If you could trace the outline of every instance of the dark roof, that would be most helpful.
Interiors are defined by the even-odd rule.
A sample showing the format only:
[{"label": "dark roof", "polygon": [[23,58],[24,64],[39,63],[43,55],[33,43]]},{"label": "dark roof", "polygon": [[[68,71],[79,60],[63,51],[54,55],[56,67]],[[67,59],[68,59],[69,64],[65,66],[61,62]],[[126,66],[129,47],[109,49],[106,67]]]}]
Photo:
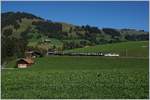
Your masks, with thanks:
[{"label": "dark roof", "polygon": [[40,52],[36,51],[27,51],[24,53],[33,54],[42,54]]},{"label": "dark roof", "polygon": [[17,60],[17,62],[22,61],[20,60],[27,62],[25,63],[31,64],[35,62],[31,59],[27,58],[21,58]]}]

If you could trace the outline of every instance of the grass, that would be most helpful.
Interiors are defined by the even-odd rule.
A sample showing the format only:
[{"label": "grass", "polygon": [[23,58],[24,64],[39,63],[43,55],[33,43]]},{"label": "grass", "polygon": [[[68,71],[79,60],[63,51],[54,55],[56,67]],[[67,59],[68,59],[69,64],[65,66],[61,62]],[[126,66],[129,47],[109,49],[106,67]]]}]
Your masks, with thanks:
[{"label": "grass", "polygon": [[[12,69],[14,70],[6,69],[2,70],[2,98],[9,99],[21,99],[19,98],[28,99],[40,99],[48,98],[48,99],[52,98],[59,99],[57,98],[68,99],[74,98],[81,99],[120,99],[143,99],[141,98],[148,99],[149,97],[149,75],[148,68],[149,64],[148,60],[148,41],[142,41],[140,42],[130,42],[110,44],[84,48],[71,50],[70,52],[74,51],[75,52],[96,52],[100,51],[111,52],[115,52],[121,54],[121,56],[124,56],[122,51],[126,48],[128,51],[127,57],[109,57],[87,56],[53,56],[38,58],[34,59],[36,63],[29,68],[25,69]],[[5,67],[15,67],[16,62],[15,60],[8,63]]]},{"label": "grass", "polygon": [[94,57],[80,57],[58,56],[52,56],[50,57],[36,58],[36,63],[30,68],[24,69],[2,70],[2,98],[11,98],[15,99],[19,98],[31,99],[36,98],[34,99],[43,98],[41,99],[48,98],[61,98],[65,99],[70,98],[87,99],[89,98],[91,99],[102,98],[100,99],[107,98],[115,99],[120,98],[139,98],[139,99],[143,98],[147,99],[149,94],[148,89],[149,85],[148,80],[149,80],[148,75],[148,58],[139,58],[135,59],[131,58],[116,58]]},{"label": "grass", "polygon": [[80,48],[66,51],[67,52],[109,52],[118,53],[121,55],[119,56],[138,57],[148,57],[149,55],[149,42],[147,41],[135,41],[133,42],[128,42],[116,43],[110,44],[91,46],[93,47]]}]

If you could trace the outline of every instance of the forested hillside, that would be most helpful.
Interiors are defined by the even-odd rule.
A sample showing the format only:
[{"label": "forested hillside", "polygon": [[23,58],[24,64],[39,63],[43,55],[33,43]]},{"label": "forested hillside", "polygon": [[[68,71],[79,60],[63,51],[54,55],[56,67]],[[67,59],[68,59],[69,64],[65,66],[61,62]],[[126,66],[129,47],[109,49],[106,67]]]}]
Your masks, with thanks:
[{"label": "forested hillside", "polygon": [[94,26],[87,25],[83,26],[79,26],[66,23],[59,22],[55,22],[38,17],[32,14],[27,13],[23,12],[8,12],[6,13],[2,13],[1,16],[2,24],[1,22],[2,34],[2,62],[3,62],[9,58],[16,57],[23,57],[24,55],[25,50],[32,49],[37,50],[43,53],[43,55],[46,51],[51,50],[57,50],[61,51],[65,49],[81,48],[86,46],[90,46],[111,43],[129,41],[134,41],[149,40],[149,34],[143,30],[125,29],[121,29],[105,28],[99,29],[98,27]]}]

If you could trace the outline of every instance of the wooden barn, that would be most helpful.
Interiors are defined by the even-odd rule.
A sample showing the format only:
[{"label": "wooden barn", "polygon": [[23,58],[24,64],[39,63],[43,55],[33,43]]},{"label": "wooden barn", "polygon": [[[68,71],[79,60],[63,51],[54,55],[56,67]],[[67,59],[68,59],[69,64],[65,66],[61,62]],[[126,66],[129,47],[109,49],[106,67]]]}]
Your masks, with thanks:
[{"label": "wooden barn", "polygon": [[18,59],[17,62],[17,67],[20,68],[26,68],[32,65],[34,62],[32,59],[26,58],[20,58],[22,59]]}]

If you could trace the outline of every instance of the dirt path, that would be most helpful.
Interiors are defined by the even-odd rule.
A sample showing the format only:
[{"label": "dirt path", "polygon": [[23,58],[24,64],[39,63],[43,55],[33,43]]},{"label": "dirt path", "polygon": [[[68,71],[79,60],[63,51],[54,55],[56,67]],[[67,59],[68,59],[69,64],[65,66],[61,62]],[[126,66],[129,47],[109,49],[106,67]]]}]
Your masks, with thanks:
[{"label": "dirt path", "polygon": [[18,68],[1,68],[1,70],[7,69],[11,70],[16,69]]}]

